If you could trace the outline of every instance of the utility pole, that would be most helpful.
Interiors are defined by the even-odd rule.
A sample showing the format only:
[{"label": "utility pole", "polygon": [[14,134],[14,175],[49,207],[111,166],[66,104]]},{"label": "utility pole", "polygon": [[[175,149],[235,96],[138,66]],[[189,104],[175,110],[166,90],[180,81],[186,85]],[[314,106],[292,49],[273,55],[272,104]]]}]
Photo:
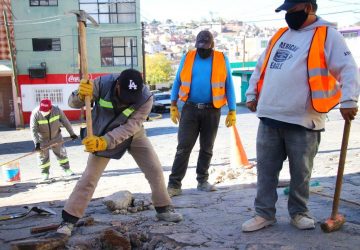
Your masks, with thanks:
[{"label": "utility pole", "polygon": [[245,35],[244,34],[243,45],[243,66],[245,69],[245,56],[246,50],[245,52],[246,45],[245,47],[246,39]]},{"label": "utility pole", "polygon": [[15,126],[17,125],[16,122],[16,118],[18,115],[19,119],[19,124],[21,128],[24,128],[24,123],[23,118],[22,107],[19,95],[20,91],[20,90],[17,79],[17,71],[15,62],[14,58],[14,54],[13,47],[11,41],[9,28],[6,10],[4,8],[3,12],[5,28],[7,38],[8,46],[10,53],[10,57],[12,65],[13,81],[13,85],[15,85],[15,94],[16,100],[14,100],[15,105],[14,103],[15,121]]},{"label": "utility pole", "polygon": [[142,28],[142,51],[143,67],[143,80],[146,85],[146,75],[145,58],[145,39],[144,22],[141,22]]}]

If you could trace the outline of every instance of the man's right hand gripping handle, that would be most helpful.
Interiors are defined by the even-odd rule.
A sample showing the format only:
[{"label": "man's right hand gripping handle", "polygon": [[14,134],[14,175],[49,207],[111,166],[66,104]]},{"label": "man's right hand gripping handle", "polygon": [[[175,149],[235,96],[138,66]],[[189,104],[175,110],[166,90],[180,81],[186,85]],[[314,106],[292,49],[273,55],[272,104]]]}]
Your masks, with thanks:
[{"label": "man's right hand gripping handle", "polygon": [[85,100],[85,96],[90,96],[92,99],[93,93],[93,82],[91,80],[81,79],[78,90],[78,95],[79,99],[83,101]]},{"label": "man's right hand gripping handle", "polygon": [[174,124],[178,124],[178,123],[180,120],[180,114],[178,110],[177,106],[171,106],[170,109],[170,117],[172,121]]}]

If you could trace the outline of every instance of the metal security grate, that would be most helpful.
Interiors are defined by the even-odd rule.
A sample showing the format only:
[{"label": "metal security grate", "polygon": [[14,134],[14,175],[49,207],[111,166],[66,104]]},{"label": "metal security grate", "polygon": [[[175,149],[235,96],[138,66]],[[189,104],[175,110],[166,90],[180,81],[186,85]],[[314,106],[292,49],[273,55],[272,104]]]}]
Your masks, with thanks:
[{"label": "metal security grate", "polygon": [[51,100],[53,104],[60,105],[58,104],[63,104],[63,90],[61,89],[36,89],[35,92],[35,101],[37,105],[39,105],[41,100],[45,98],[46,98]]}]

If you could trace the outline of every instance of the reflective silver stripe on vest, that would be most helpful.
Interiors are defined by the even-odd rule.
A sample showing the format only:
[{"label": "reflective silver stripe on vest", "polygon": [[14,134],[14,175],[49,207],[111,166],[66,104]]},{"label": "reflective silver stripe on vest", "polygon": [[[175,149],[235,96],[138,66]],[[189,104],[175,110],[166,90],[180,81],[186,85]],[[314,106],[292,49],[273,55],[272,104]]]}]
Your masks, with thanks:
[{"label": "reflective silver stripe on vest", "polygon": [[181,86],[190,87],[190,82],[183,82],[182,81]]},{"label": "reflective silver stripe on vest", "polygon": [[329,76],[329,72],[328,69],[324,68],[316,68],[309,70],[309,77],[320,76]]},{"label": "reflective silver stripe on vest", "polygon": [[220,95],[218,96],[213,96],[213,100],[216,101],[223,100],[225,97],[225,95]]},{"label": "reflective silver stripe on vest", "polygon": [[183,91],[180,89],[179,91],[179,95],[180,97],[184,97],[188,95]]},{"label": "reflective silver stripe on vest", "polygon": [[100,98],[99,103],[100,106],[104,108],[111,108],[112,110],[113,106],[112,103],[108,101],[103,100],[105,99]]},{"label": "reflective silver stripe on vest", "polygon": [[212,83],[212,88],[224,88],[225,87],[225,83],[224,82],[220,82],[218,83]]},{"label": "reflective silver stripe on vest", "polygon": [[338,92],[340,88],[337,84],[336,87],[336,88],[330,91],[314,91],[310,92],[312,93],[312,98],[315,99],[320,99],[329,98],[336,95]]}]

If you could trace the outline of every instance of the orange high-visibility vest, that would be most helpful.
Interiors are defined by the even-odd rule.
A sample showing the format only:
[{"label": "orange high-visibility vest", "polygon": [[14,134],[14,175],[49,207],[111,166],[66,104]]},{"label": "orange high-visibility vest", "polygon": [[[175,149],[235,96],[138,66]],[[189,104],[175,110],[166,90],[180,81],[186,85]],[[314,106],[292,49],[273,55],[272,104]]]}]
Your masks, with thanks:
[{"label": "orange high-visibility vest", "polygon": [[[213,104],[215,108],[220,108],[225,105],[227,101],[226,96],[225,84],[227,76],[226,65],[225,58],[222,52],[217,51],[213,51],[212,71],[211,82],[212,92],[212,96]],[[188,52],[186,56],[182,70],[180,74],[181,84],[179,92],[179,99],[185,102],[187,101],[190,91],[191,84],[192,78],[192,69],[196,54],[196,50]]]},{"label": "orange high-visibility vest", "polygon": [[[327,27],[325,26],[316,27],[312,40],[308,54],[307,62],[308,74],[308,81],[311,93],[312,107],[313,105],[314,110],[320,113],[327,113],[339,103],[341,95],[340,87],[335,78],[330,73],[327,66],[325,55],[325,45],[327,33]],[[259,96],[261,91],[267,66],[273,47],[280,38],[289,28],[285,27],[278,30],[278,31],[272,38],[269,44],[263,64],[260,71],[260,78],[257,84],[257,95]]]}]

